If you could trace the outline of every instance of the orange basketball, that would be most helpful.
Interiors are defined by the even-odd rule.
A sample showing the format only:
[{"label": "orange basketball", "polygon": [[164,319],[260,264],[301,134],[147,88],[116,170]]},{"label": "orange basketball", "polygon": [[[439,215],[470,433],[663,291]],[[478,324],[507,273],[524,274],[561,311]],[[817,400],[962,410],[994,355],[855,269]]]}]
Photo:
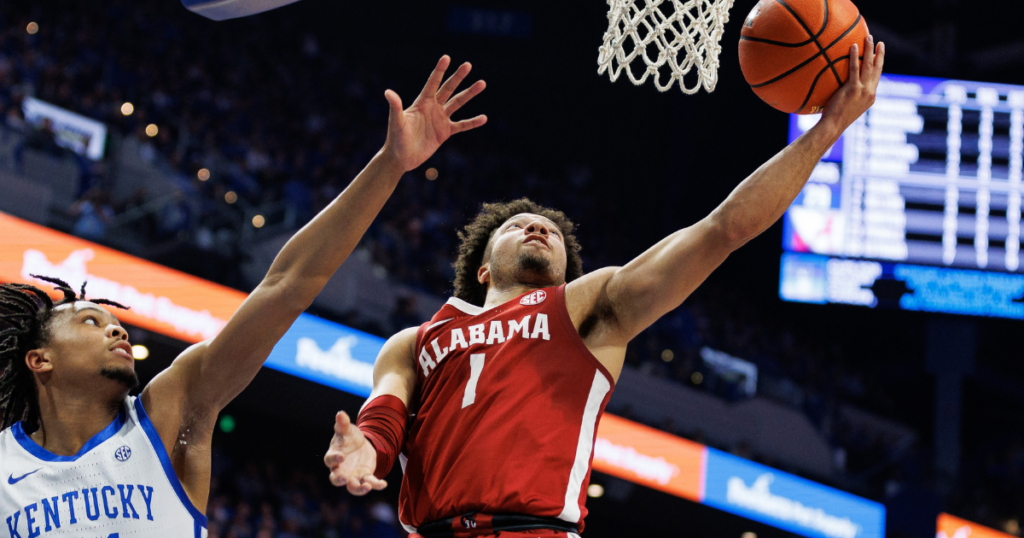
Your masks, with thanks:
[{"label": "orange basketball", "polygon": [[849,48],[856,43],[862,56],[869,32],[866,23],[855,5],[849,0],[760,0],[747,17],[742,28],[739,50],[740,65],[746,81],[760,98],[773,107],[787,113],[811,114],[820,112],[840,86],[849,78]]}]

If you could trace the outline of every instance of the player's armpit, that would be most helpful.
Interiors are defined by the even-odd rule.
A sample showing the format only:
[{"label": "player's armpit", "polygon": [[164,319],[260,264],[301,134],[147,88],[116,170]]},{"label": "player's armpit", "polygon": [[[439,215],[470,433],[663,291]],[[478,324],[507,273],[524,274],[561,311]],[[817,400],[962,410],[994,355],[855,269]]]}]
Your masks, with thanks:
[{"label": "player's armpit", "polygon": [[566,290],[567,306],[583,337],[592,351],[603,346],[622,347],[659,318],[680,305],[742,242],[730,239],[727,232],[715,224],[713,215],[696,224],[673,234],[658,243],[623,267],[609,267],[591,273],[571,283]]}]

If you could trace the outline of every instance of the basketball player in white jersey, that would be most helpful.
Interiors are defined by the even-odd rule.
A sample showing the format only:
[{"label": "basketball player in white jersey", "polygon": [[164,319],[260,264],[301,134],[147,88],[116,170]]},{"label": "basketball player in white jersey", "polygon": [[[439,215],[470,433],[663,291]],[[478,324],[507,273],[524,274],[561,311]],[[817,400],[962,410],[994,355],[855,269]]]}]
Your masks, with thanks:
[{"label": "basketball player in white jersey", "polygon": [[[844,131],[873,105],[883,66],[884,46],[868,38],[861,63],[856,45],[850,50],[850,80],[834,95],[817,124],[742,182],[714,212],[694,225],[674,233],[622,267],[608,267],[583,275],[572,223],[562,213],[522,200],[501,204],[487,204],[461,234],[454,296],[428,323],[396,333],[384,346],[375,366],[373,392],[354,424],[343,411],[337,415],[334,436],[325,459],[332,483],[360,496],[375,488],[398,460],[404,472],[399,504],[399,520],[418,538],[485,536],[572,538],[583,526],[587,485],[597,424],[623,366],[628,342],[666,313],[676,308],[734,251],[776,223],[804,187],[817,163]],[[626,216],[608,215],[628,228],[630,224]]]},{"label": "basketball player in white jersey", "polygon": [[66,297],[54,304],[44,291],[27,285],[5,284],[0,288],[0,538],[74,537],[79,538],[177,538],[205,536],[205,511],[210,485],[212,432],[219,412],[251,381],[278,340],[309,305],[359,241],[406,171],[421,165],[450,135],[484,125],[485,116],[454,122],[449,117],[485,87],[481,80],[453,97],[454,91],[470,71],[469,63],[461,66],[449,80],[441,84],[449,59],[442,58],[416,101],[404,111],[397,93],[385,92],[391,110],[386,144],[342,194],[285,244],[266,276],[215,338],[188,348],[134,398],[128,394],[137,384],[128,333],[103,305],[119,306],[104,300],[86,301],[58,279],[40,278],[56,284]]}]

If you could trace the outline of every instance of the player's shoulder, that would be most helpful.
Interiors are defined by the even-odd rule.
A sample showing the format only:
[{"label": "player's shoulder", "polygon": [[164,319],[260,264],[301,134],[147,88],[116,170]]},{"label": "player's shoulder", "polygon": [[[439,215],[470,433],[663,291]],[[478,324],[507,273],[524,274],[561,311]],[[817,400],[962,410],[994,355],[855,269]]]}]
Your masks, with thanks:
[{"label": "player's shoulder", "polygon": [[566,305],[570,312],[579,307],[592,307],[597,305],[608,283],[621,267],[612,266],[599,269],[586,274],[566,285],[565,290]]}]

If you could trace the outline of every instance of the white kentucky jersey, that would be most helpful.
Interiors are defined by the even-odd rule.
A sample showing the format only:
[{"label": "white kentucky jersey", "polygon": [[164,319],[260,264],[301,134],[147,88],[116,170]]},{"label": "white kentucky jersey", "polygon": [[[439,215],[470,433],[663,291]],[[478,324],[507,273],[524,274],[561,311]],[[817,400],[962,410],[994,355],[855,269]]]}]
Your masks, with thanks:
[{"label": "white kentucky jersey", "polygon": [[27,435],[20,422],[0,433],[0,538],[38,538],[61,537],[90,538],[202,538],[206,536],[206,517],[190,502],[176,474],[164,447],[139,398],[127,397],[116,419],[106,428],[91,438],[75,456],[58,456],[41,447]]}]

